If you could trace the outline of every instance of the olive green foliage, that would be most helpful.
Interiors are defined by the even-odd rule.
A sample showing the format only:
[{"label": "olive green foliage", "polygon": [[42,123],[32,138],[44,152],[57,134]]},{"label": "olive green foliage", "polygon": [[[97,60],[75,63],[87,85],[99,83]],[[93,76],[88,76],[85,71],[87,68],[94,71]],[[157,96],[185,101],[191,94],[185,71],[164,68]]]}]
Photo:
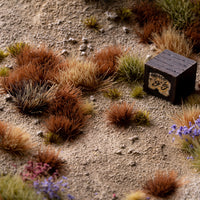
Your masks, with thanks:
[{"label": "olive green foliage", "polygon": [[16,43],[11,45],[7,47],[7,51],[9,52],[12,57],[15,57],[21,53],[24,48],[25,47],[29,45],[23,42],[19,42],[21,43]]},{"label": "olive green foliage", "polygon": [[133,14],[131,10],[132,9],[126,8],[120,8],[116,10],[116,15],[117,13],[118,19],[119,17],[121,21],[129,20]]},{"label": "olive green foliage", "polygon": [[6,57],[8,56],[8,53],[6,53],[2,50],[0,50],[0,62]]},{"label": "olive green foliage", "polygon": [[131,83],[133,82],[142,81],[144,77],[144,61],[140,58],[137,56],[130,54],[126,54],[124,55],[118,59],[118,67],[117,76],[119,80],[124,81]]},{"label": "olive green foliage", "polygon": [[121,92],[116,88],[111,88],[113,89],[109,89],[104,92],[104,96],[106,97],[114,100],[115,99],[119,99],[121,96]]},{"label": "olive green foliage", "polygon": [[91,16],[91,17],[85,19],[83,22],[86,26],[93,29],[98,30],[100,27],[99,22],[98,24],[97,20],[95,16]]},{"label": "olive green foliage", "polygon": [[195,14],[193,10],[193,6],[191,1],[189,0],[156,0],[157,3],[163,10],[164,11],[170,15],[172,21],[174,26],[179,29],[183,29],[190,25],[195,19]]},{"label": "olive green foliage", "polygon": [[41,195],[37,194],[35,190],[31,186],[24,182],[23,181],[20,176],[14,175],[15,176],[7,175],[5,176],[0,176],[0,196],[1,196],[3,200],[42,200],[44,197]]},{"label": "olive green foliage", "polygon": [[149,117],[149,113],[146,111],[139,111],[141,110],[135,112],[133,120],[135,124],[136,123],[138,125],[149,125],[150,121]]},{"label": "olive green foliage", "polygon": [[0,69],[0,75],[1,77],[5,77],[9,75],[9,70],[10,72],[9,68],[5,67],[1,68]]},{"label": "olive green foliage", "polygon": [[143,86],[141,85],[136,85],[133,89],[131,93],[131,96],[135,98],[143,98],[146,94],[143,90]]}]

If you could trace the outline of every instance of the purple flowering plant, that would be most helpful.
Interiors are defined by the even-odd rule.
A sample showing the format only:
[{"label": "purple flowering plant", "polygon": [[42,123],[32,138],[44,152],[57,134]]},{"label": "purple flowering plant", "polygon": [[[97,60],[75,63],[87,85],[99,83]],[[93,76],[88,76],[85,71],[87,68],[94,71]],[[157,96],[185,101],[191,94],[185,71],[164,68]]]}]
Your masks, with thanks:
[{"label": "purple flowering plant", "polygon": [[[45,179],[42,181],[36,180],[38,181],[34,181],[33,185],[34,187],[37,191],[37,193],[42,193],[45,197],[46,199],[53,200],[59,200],[63,199],[63,197],[62,193],[68,185],[67,181],[66,183],[67,178],[63,176],[62,177],[61,179],[55,182],[53,177],[51,175],[49,178]],[[67,197],[70,200],[76,199],[72,196],[73,195],[68,194]]]}]

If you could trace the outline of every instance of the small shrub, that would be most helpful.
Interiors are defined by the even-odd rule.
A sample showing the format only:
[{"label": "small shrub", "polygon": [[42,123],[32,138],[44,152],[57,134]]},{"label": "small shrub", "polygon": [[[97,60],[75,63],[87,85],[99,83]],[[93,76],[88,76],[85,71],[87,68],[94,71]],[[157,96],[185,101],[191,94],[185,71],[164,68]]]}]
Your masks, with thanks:
[{"label": "small shrub", "polygon": [[100,29],[100,26],[98,22],[97,21],[96,17],[95,16],[91,16],[91,17],[84,19],[83,23],[87,26],[87,27],[92,28],[96,30]]},{"label": "small shrub", "polygon": [[47,164],[50,166],[48,173],[52,175],[59,175],[59,174],[62,170],[64,167],[65,161],[59,157],[60,150],[58,151],[57,151],[53,148],[48,146],[47,148],[40,149],[35,157],[36,161],[40,163]]},{"label": "small shrub", "polygon": [[162,197],[167,198],[176,192],[179,187],[181,186],[180,181],[177,180],[177,174],[173,171],[167,172],[169,173],[162,171],[157,171],[154,177],[154,178],[151,179],[147,181],[143,187],[143,188],[147,194],[157,197]]},{"label": "small shrub", "polygon": [[119,80],[128,82],[130,83],[143,80],[144,76],[144,61],[138,57],[134,55],[128,54],[126,54],[118,59],[118,67],[117,76]]},{"label": "small shrub", "polygon": [[122,8],[117,9],[116,12],[116,13],[118,17],[121,21],[129,20],[132,16],[133,14],[131,9],[122,7]]},{"label": "small shrub", "polygon": [[77,58],[73,57],[67,60],[66,68],[64,68],[61,70],[60,71],[60,82],[63,84],[67,83],[79,88],[83,90],[95,90],[99,87],[100,83],[100,80],[97,78],[98,74],[97,67],[93,62],[89,61],[85,61],[77,60]]},{"label": "small shrub", "polygon": [[106,78],[110,76],[112,76],[116,73],[117,69],[117,65],[118,65],[117,61],[119,57],[123,55],[123,53],[122,49],[118,46],[109,46],[104,48],[98,52],[96,52],[93,59],[92,59],[94,63],[98,64],[97,65],[98,76],[101,77]]},{"label": "small shrub", "polygon": [[[83,126],[83,122],[76,118],[74,119],[70,119],[65,116],[59,115],[61,116],[55,115],[50,115],[48,119],[46,119],[46,126],[49,132],[53,134],[51,135],[56,135],[57,137],[63,141],[69,140],[73,139],[81,133],[81,129]],[[52,141],[52,138],[49,138],[49,141]]]},{"label": "small shrub", "polygon": [[23,181],[20,176],[16,175],[12,176],[11,175],[8,175],[4,176],[0,176],[0,194],[2,198],[2,199],[9,200],[37,200],[41,200],[45,197],[43,195],[37,194],[34,188],[30,187],[30,185],[24,182]]},{"label": "small shrub", "polygon": [[81,108],[84,114],[87,115],[91,115],[95,113],[94,106],[94,104],[93,103],[86,100],[82,105]]},{"label": "small shrub", "polygon": [[143,90],[143,86],[140,85],[136,85],[132,90],[131,95],[132,97],[137,98],[143,98],[146,94]]},{"label": "small shrub", "polygon": [[182,111],[175,113],[173,117],[172,118],[176,125],[179,126],[186,126],[188,127],[191,121],[192,125],[193,123],[194,125],[196,118],[197,120],[200,114],[200,107],[199,105],[196,105],[192,106],[187,106],[182,108]]},{"label": "small shrub", "polygon": [[125,200],[146,200],[147,199],[145,193],[141,191],[136,191],[138,192],[133,192],[126,196]]},{"label": "small shrub", "polygon": [[192,53],[192,46],[191,42],[188,41],[183,33],[180,32],[171,27],[166,28],[168,29],[163,29],[163,31],[161,35],[159,34],[154,34],[152,41],[155,43],[157,50],[158,54],[166,49],[167,49],[179,54],[184,55],[182,56],[190,57]]},{"label": "small shrub", "polygon": [[54,96],[56,92],[56,86],[49,87],[49,85],[47,84],[41,85],[36,83],[35,85],[34,83],[30,81],[28,82],[22,82],[21,85],[11,86],[12,87],[12,91],[8,92],[14,97],[14,102],[17,107],[22,113],[36,115],[36,114],[40,114],[47,110],[49,107],[50,103],[54,97]]},{"label": "small shrub", "polygon": [[28,161],[28,162],[23,171],[20,175],[21,175],[23,180],[26,181],[31,181],[36,180],[40,178],[45,177],[49,175],[49,173],[48,173],[51,168],[47,163],[40,163],[32,161]]},{"label": "small shrub", "polygon": [[32,142],[30,140],[30,135],[27,133],[16,127],[9,126],[3,122],[1,121],[0,120],[0,125],[1,129],[0,134],[0,146],[3,150],[7,151],[12,154],[17,155],[23,155],[30,151],[33,147],[34,146]]},{"label": "small shrub", "polygon": [[[62,193],[68,185],[68,183],[66,181],[67,178],[63,176],[62,179],[55,182],[54,181],[53,177],[49,177],[48,179],[44,179],[44,181],[35,181],[33,185],[36,190],[37,190],[39,194],[43,194],[46,198],[50,200],[59,199],[63,199],[64,197]],[[71,200],[75,198],[70,195],[68,195],[68,199]]]},{"label": "small shrub", "polygon": [[182,29],[186,28],[194,22],[195,18],[195,14],[193,10],[193,6],[191,2],[192,1],[184,0],[156,0],[157,4],[162,8],[162,10],[169,14],[173,23],[174,26],[178,29]]},{"label": "small shrub", "polygon": [[29,45],[23,42],[19,42],[21,43],[16,43],[11,45],[7,47],[7,50],[12,57],[16,57],[17,56],[22,52],[25,47],[29,48]]},{"label": "small shrub", "polygon": [[114,89],[109,89],[104,92],[104,96],[113,100],[115,99],[119,99],[121,96],[121,92],[116,88],[112,88]]},{"label": "small shrub", "polygon": [[149,125],[150,121],[149,117],[149,113],[146,111],[135,111],[133,119],[133,122],[137,124],[138,125]]},{"label": "small shrub", "polygon": [[112,124],[119,126],[122,126],[126,127],[126,126],[131,124],[133,120],[134,115],[133,110],[133,106],[135,105],[131,104],[129,105],[128,103],[124,102],[120,104],[115,103],[109,108],[106,114],[107,114],[107,119],[111,125]]},{"label": "small shrub", "polygon": [[4,57],[5,59],[8,55],[8,53],[6,53],[2,50],[0,48],[0,62],[4,60]]},{"label": "small shrub", "polygon": [[8,67],[2,67],[4,68],[0,68],[0,76],[3,77],[7,77],[8,76],[10,71]]}]

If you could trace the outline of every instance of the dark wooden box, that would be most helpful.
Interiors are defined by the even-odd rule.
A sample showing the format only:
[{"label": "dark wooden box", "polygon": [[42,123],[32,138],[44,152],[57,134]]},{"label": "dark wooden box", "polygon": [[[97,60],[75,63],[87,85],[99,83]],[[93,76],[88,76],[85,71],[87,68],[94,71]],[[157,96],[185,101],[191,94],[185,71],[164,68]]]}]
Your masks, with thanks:
[{"label": "dark wooden box", "polygon": [[145,64],[144,91],[155,96],[159,97],[171,102],[171,103],[176,104],[180,103],[183,98],[184,98],[194,91],[195,85],[197,65],[196,61],[192,60],[168,50],[164,50],[164,51],[150,60]]}]

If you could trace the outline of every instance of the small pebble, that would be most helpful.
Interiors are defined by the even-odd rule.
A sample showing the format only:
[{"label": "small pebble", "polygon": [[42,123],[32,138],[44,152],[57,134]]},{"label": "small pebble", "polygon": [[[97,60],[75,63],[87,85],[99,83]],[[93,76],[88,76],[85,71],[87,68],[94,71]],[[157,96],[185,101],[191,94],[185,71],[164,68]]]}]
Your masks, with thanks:
[{"label": "small pebble", "polygon": [[9,69],[13,69],[13,66],[11,65],[6,65],[5,67]]},{"label": "small pebble", "polygon": [[134,137],[130,137],[129,140],[132,141],[133,144],[136,140],[139,140],[139,137],[137,136],[132,136]]},{"label": "small pebble", "polygon": [[90,101],[96,101],[95,97],[92,95],[90,97]]},{"label": "small pebble", "polygon": [[136,162],[134,161],[133,161],[129,163],[129,166],[133,167],[136,166]]},{"label": "small pebble", "polygon": [[40,124],[41,122],[41,120],[40,119],[36,119],[34,123],[36,125]]},{"label": "small pebble", "polygon": [[79,54],[82,56],[86,56],[86,52],[84,51],[83,51]]},{"label": "small pebble", "polygon": [[37,131],[37,136],[42,137],[44,137],[43,131],[39,131],[38,133]]},{"label": "small pebble", "polygon": [[13,98],[12,97],[10,94],[7,94],[5,97],[5,101],[7,102],[12,101]]},{"label": "small pebble", "polygon": [[93,51],[93,47],[90,43],[88,46],[88,49],[91,51]]},{"label": "small pebble", "polygon": [[119,150],[115,152],[115,154],[120,155],[122,155],[122,152],[123,151]]},{"label": "small pebble", "polygon": [[0,107],[0,111],[3,111],[5,107]]},{"label": "small pebble", "polygon": [[69,55],[69,52],[65,49],[64,48],[61,52],[61,56],[62,55],[66,56]]},{"label": "small pebble", "polygon": [[88,39],[84,37],[82,39],[83,43],[87,44],[88,43]]},{"label": "small pebble", "polygon": [[70,37],[70,38],[67,40],[73,44],[76,44],[77,43],[77,39],[76,41],[75,39]]},{"label": "small pebble", "polygon": [[89,176],[89,172],[87,172],[86,171],[85,176]]},{"label": "small pebble", "polygon": [[124,145],[123,143],[120,147],[121,149],[125,149],[126,147],[125,143]]},{"label": "small pebble", "polygon": [[108,20],[116,20],[118,16],[115,12],[107,12],[109,11],[105,12],[106,16]]},{"label": "small pebble", "polygon": [[123,30],[125,33],[129,33],[129,29],[127,27],[123,27]]},{"label": "small pebble", "polygon": [[106,31],[102,28],[100,29],[99,30],[100,33],[104,33]]},{"label": "small pebble", "polygon": [[152,57],[153,56],[148,54],[146,57],[146,59],[147,61],[151,59]]},{"label": "small pebble", "polygon": [[82,51],[86,51],[87,47],[87,45],[86,44],[82,44],[81,46],[80,44],[79,50]]}]

